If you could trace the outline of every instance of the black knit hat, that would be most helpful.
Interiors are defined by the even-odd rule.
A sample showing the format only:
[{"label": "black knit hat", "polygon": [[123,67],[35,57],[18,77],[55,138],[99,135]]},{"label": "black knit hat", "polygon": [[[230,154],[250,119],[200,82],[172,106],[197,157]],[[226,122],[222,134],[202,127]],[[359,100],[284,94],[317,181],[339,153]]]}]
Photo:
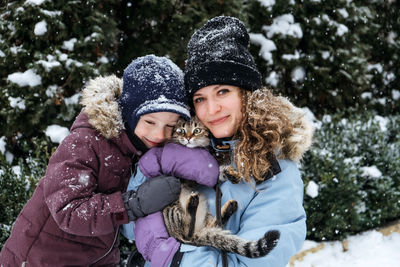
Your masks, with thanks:
[{"label": "black knit hat", "polygon": [[255,90],[261,88],[261,75],[257,69],[253,58],[248,49],[249,45],[249,35],[244,25],[239,19],[225,16],[220,16],[207,21],[205,25],[193,34],[187,46],[188,52],[188,57],[185,70],[185,88],[187,92],[189,103],[192,103],[193,94],[198,90],[203,87],[215,84],[224,84],[237,86],[244,89],[251,90]]},{"label": "black knit hat", "polygon": [[183,74],[182,70],[168,58],[152,55],[148,55],[134,59],[124,71],[123,78],[123,89],[118,103],[122,111],[122,116],[125,122],[132,131],[134,131],[141,115],[157,112],[170,112],[178,114],[187,120],[190,120],[190,113],[186,101],[187,100],[184,87]]}]

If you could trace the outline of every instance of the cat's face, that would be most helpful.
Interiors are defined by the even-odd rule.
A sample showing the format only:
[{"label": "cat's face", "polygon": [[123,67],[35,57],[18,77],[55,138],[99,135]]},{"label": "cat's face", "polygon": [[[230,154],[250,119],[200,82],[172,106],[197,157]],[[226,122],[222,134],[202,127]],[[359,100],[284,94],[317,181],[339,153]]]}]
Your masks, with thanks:
[{"label": "cat's face", "polygon": [[175,127],[175,129],[172,135],[172,142],[178,143],[190,148],[199,147],[206,147],[210,145],[209,133],[206,127],[199,121],[197,117],[193,117],[190,121],[186,121],[183,119],[179,119]]}]

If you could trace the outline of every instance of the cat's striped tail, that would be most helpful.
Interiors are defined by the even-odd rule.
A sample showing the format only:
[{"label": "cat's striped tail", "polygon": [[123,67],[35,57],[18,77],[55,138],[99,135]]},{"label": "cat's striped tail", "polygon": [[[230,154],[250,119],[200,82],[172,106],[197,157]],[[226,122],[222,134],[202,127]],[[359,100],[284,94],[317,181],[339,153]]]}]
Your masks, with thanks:
[{"label": "cat's striped tail", "polygon": [[270,252],[277,244],[280,237],[280,232],[276,230],[272,230],[265,233],[263,237],[258,240],[254,241],[249,241],[232,234],[229,231],[218,228],[204,228],[200,233],[196,233],[194,237],[195,245],[200,246],[212,246],[220,249],[229,253],[233,253],[241,255],[247,257],[251,258],[262,257],[270,253]]}]

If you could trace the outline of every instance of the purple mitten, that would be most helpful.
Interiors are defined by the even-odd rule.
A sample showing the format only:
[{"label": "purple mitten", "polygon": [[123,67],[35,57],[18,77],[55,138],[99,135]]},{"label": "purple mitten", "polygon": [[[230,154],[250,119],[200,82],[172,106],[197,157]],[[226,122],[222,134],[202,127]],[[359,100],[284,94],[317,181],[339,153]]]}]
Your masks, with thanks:
[{"label": "purple mitten", "polygon": [[175,253],[178,251],[180,244],[175,238],[169,236],[164,223],[163,217],[161,212],[157,212],[144,217],[139,219],[135,222],[135,226],[134,230],[136,246],[138,250],[146,260],[151,262],[151,267],[161,267],[168,266],[172,259]]},{"label": "purple mitten", "polygon": [[215,185],[218,179],[219,173],[219,167],[215,158],[204,148],[188,148],[179,144],[169,143],[162,147],[155,147],[151,149],[145,154],[141,158],[139,161],[139,168],[144,175],[149,178],[164,175],[169,175],[184,179],[196,181],[198,183],[211,187]]}]

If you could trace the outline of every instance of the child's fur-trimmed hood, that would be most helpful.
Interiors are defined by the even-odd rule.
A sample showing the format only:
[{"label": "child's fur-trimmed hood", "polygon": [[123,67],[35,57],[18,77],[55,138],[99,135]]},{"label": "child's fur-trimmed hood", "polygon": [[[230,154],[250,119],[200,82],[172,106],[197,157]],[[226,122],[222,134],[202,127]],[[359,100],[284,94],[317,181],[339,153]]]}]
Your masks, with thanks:
[{"label": "child's fur-trimmed hood", "polygon": [[81,104],[84,106],[83,110],[87,115],[89,119],[89,123],[107,139],[118,137],[120,133],[120,131],[124,129],[124,125],[120,109],[118,104],[118,100],[121,95],[122,89],[122,79],[118,78],[114,75],[103,77],[98,77],[89,81],[82,92]]}]

